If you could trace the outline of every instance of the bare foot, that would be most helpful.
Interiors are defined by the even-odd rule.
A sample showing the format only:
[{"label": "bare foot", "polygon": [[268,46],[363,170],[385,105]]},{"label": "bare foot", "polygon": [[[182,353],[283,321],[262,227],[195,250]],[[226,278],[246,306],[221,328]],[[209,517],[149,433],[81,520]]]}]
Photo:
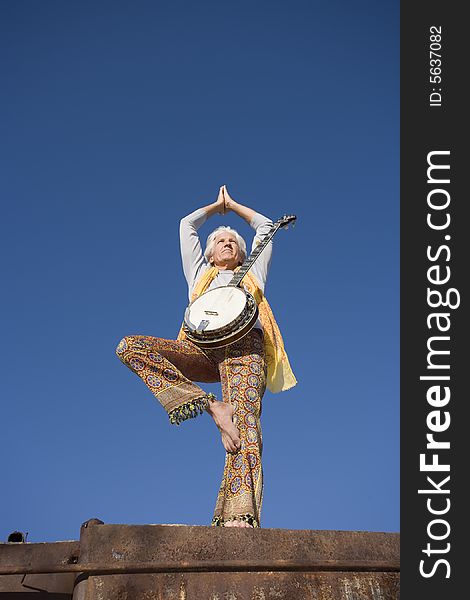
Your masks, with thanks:
[{"label": "bare foot", "polygon": [[224,527],[228,527],[247,528],[252,528],[254,527],[247,522],[242,520],[237,519],[233,519],[224,523]]},{"label": "bare foot", "polygon": [[233,407],[227,403],[219,401],[208,402],[209,404],[207,411],[212,417],[221,434],[223,445],[227,452],[237,452],[241,445],[238,430],[233,421]]}]

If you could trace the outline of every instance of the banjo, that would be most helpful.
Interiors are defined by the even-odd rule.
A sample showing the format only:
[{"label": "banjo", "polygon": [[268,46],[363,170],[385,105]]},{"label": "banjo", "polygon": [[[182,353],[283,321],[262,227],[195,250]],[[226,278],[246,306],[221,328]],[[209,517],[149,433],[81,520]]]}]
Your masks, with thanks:
[{"label": "banjo", "polygon": [[295,215],[285,215],[272,225],[270,230],[245,260],[228,285],[219,287],[205,292],[190,303],[185,312],[183,329],[188,339],[201,348],[218,348],[231,344],[249,333],[258,319],[258,308],[254,297],[240,285],[246,274],[277,231],[282,227],[287,228],[288,224],[297,220]]}]

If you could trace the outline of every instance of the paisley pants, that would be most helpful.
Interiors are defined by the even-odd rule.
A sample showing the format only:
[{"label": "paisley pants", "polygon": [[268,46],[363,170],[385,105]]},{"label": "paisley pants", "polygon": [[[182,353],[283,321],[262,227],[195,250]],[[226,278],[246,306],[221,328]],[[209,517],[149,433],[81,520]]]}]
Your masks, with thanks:
[{"label": "paisley pants", "polygon": [[250,333],[234,343],[219,349],[201,349],[188,340],[177,341],[139,335],[124,337],[118,345],[116,352],[121,361],[139,376],[168,413],[171,423],[178,424],[203,412],[211,398],[194,381],[210,383],[221,381],[223,401],[231,404],[234,409],[234,420],[239,432],[241,447],[238,452],[226,454],[223,476],[216,503],[212,524],[222,526],[229,520],[238,519],[245,520],[255,527],[259,526],[263,491],[263,478],[261,461],[262,447],[262,435],[260,421],[262,407],[261,402],[266,386],[266,367],[263,345],[263,335],[260,329],[253,329]]}]

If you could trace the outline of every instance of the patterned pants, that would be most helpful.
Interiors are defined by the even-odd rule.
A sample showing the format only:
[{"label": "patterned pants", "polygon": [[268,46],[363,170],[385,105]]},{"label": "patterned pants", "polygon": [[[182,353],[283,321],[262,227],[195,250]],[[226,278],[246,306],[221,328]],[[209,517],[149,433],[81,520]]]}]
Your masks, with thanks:
[{"label": "patterned pants", "polygon": [[221,381],[223,402],[231,403],[234,409],[234,420],[239,432],[241,447],[237,453],[227,453],[222,481],[217,498],[212,524],[223,526],[225,522],[234,519],[245,520],[255,527],[259,526],[263,489],[263,480],[261,460],[262,448],[262,436],[260,422],[261,402],[266,386],[266,366],[264,356],[262,333],[259,329],[254,329],[240,340],[223,348],[202,350],[189,341],[177,341],[138,335],[123,338],[115,351],[121,361],[139,376],[168,413],[171,423],[178,424],[203,412],[208,405],[209,397],[194,381],[210,383]]}]

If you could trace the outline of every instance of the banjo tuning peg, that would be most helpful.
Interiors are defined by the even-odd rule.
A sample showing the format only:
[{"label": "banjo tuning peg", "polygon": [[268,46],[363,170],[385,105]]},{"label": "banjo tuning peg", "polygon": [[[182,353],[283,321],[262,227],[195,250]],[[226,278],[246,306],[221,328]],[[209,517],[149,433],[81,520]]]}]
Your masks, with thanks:
[{"label": "banjo tuning peg", "polygon": [[289,224],[292,224],[292,227],[294,227],[296,222],[296,217],[293,215],[284,215],[281,220],[281,222],[284,222],[282,226],[282,228],[287,230],[289,228]]}]

